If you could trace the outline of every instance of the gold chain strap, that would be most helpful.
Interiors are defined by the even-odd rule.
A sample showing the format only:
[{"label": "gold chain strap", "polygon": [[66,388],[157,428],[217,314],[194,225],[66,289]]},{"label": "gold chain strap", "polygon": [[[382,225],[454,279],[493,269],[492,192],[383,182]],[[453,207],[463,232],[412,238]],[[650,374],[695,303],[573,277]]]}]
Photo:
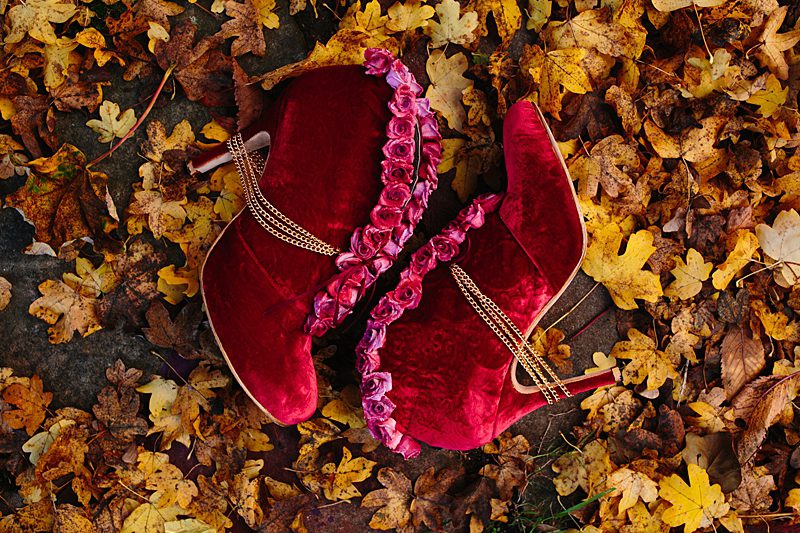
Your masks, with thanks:
[{"label": "gold chain strap", "polygon": [[571,397],[572,395],[561,380],[544,360],[539,352],[530,344],[522,333],[510,319],[489,297],[482,293],[469,275],[457,264],[450,264],[450,270],[455,280],[468,302],[489,327],[506,346],[538,386],[549,405],[559,401],[559,394],[554,388],[549,378],[553,380],[564,396]]},{"label": "gold chain strap", "polygon": [[285,242],[304,249],[327,256],[335,256],[342,252],[318,238],[284,215],[266,199],[260,189],[258,182],[266,162],[260,155],[248,153],[241,135],[237,133],[227,141],[227,145],[237,169],[241,181],[246,202],[251,212],[258,223],[272,235]]}]

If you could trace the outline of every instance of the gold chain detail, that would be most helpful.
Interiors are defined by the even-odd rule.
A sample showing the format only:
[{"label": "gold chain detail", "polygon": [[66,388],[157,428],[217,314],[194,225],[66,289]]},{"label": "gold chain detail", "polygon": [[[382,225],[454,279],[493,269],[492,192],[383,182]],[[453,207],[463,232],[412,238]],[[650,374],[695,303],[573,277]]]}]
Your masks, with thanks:
[{"label": "gold chain detail", "polygon": [[522,333],[510,319],[489,297],[482,293],[469,275],[457,264],[450,264],[450,270],[455,280],[468,302],[489,327],[506,346],[538,386],[548,403],[553,404],[559,400],[559,393],[555,389],[549,379],[553,380],[564,396],[571,397],[572,395],[561,380],[544,360],[539,352],[530,344]]},{"label": "gold chain detail", "polygon": [[316,237],[283,214],[265,198],[259,187],[259,178],[263,172],[265,161],[258,153],[252,154],[248,153],[241,135],[237,133],[227,141],[227,145],[237,169],[243,188],[246,203],[257,222],[272,235],[285,242],[304,249],[327,256],[337,256],[341,251]]}]

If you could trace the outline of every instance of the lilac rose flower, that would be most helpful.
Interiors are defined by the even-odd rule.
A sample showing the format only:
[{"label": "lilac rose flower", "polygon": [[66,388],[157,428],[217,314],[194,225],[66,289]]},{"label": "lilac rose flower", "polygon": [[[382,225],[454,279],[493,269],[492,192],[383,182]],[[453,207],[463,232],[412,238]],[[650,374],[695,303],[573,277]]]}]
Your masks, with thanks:
[{"label": "lilac rose flower", "polygon": [[436,142],[425,142],[423,145],[422,152],[423,156],[427,158],[432,161],[441,161],[442,154],[441,149],[440,143]]},{"label": "lilac rose flower", "polygon": [[382,162],[382,180],[384,184],[388,183],[397,182],[409,184],[412,180],[414,169],[413,165],[403,160],[388,158]]},{"label": "lilac rose flower", "polygon": [[377,422],[385,421],[390,417],[396,406],[389,398],[384,396],[377,399],[365,399],[363,402],[364,416],[366,420],[371,420]]},{"label": "lilac rose flower", "polygon": [[410,223],[402,223],[395,228],[393,232],[393,241],[398,245],[397,255],[399,253],[403,246],[413,234],[414,230],[413,225],[417,223],[419,219],[410,218]]},{"label": "lilac rose flower", "polygon": [[373,352],[377,353],[380,348],[382,348],[385,342],[386,332],[386,326],[371,319],[367,321],[366,331],[359,344],[360,347],[363,347],[363,351],[368,352]]},{"label": "lilac rose flower", "polygon": [[419,121],[422,138],[425,140],[432,140],[437,141],[441,140],[441,135],[438,128],[438,123],[436,117],[432,115],[420,117]]},{"label": "lilac rose flower", "polygon": [[387,135],[390,139],[413,138],[415,130],[416,122],[412,116],[393,116],[390,120],[387,130]]},{"label": "lilac rose flower", "polygon": [[353,307],[363,292],[364,288],[372,282],[373,278],[366,266],[362,264],[350,268],[334,277],[328,286],[328,291],[338,306],[343,309],[340,313],[340,317],[335,318],[337,322]]},{"label": "lilac rose flower", "polygon": [[393,260],[397,258],[396,252],[393,256],[389,251],[394,245],[390,239],[384,246],[379,254],[374,257],[367,265],[374,276],[377,276],[391,268]]},{"label": "lilac rose flower", "polygon": [[388,51],[384,49],[374,48],[368,48],[365,52],[365,64],[367,74],[374,75],[382,75],[388,72],[394,59],[393,55]]},{"label": "lilac rose flower", "polygon": [[393,229],[396,225],[400,223],[403,214],[399,208],[379,204],[371,211],[370,216],[372,222],[374,226],[380,229]]},{"label": "lilac rose flower", "polygon": [[396,428],[396,423],[394,419],[389,418],[383,421],[376,421],[367,419],[367,426],[373,436],[378,440],[391,449],[395,449],[401,441],[402,435]]},{"label": "lilac rose flower", "polygon": [[408,69],[399,59],[395,59],[392,63],[389,71],[386,77],[386,81],[392,88],[396,89],[403,85],[407,85],[415,96],[417,96],[422,93],[422,88],[415,80],[413,76]]},{"label": "lilac rose flower", "polygon": [[357,350],[356,367],[357,371],[362,374],[372,372],[378,368],[380,361],[379,356],[377,352],[369,352]]},{"label": "lilac rose flower", "polygon": [[407,460],[416,457],[421,451],[421,447],[419,443],[411,437],[404,435],[393,451],[402,455]]},{"label": "lilac rose flower", "polygon": [[362,397],[366,399],[377,399],[384,396],[389,391],[392,389],[392,383],[391,374],[384,372],[375,372],[363,375],[362,379],[361,390]]},{"label": "lilac rose flower", "polygon": [[392,158],[409,163],[413,163],[414,156],[416,149],[416,145],[413,139],[391,139],[384,145],[383,150],[384,155],[389,158]]}]

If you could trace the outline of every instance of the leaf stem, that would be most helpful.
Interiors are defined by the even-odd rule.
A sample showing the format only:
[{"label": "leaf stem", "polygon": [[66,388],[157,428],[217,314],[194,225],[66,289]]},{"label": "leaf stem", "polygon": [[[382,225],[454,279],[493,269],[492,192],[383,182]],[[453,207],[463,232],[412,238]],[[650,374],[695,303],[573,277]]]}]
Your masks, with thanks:
[{"label": "leaf stem", "polygon": [[159,85],[149,103],[148,106],[134,125],[121,139],[106,152],[96,158],[87,165],[87,169],[92,166],[100,162],[111,155],[128,139],[132,136],[148,115],[154,106],[157,99],[171,75],[176,65],[171,65],[165,72]]}]

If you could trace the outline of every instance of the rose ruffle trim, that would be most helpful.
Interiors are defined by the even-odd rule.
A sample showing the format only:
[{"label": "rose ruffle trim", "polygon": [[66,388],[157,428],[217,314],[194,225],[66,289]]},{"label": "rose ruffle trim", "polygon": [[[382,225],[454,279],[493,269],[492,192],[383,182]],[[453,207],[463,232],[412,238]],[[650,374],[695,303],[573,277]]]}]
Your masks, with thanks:
[{"label": "rose ruffle trim", "polygon": [[[351,238],[349,250],[338,255],[335,262],[341,273],[333,277],[325,288],[315,296],[313,310],[305,323],[305,332],[316,336],[341,323],[364,293],[375,281],[380,274],[389,269],[412,234],[427,206],[429,197],[438,185],[437,167],[441,159],[441,137],[436,119],[426,98],[419,98],[422,89],[406,66],[387,50],[372,48],[365,51],[365,64],[367,75],[385,76],[386,81],[395,91],[388,105],[392,115],[386,131],[388,139],[384,146],[381,179],[384,185],[378,204],[369,214],[371,223],[355,230]],[[417,171],[418,179],[414,185],[417,129],[421,145]]]},{"label": "rose ruffle trim", "polygon": [[388,326],[402,316],[405,310],[416,308],[422,298],[422,279],[440,263],[448,262],[458,255],[460,246],[464,241],[468,230],[481,227],[485,221],[485,214],[493,212],[500,202],[502,195],[490,194],[477,198],[440,232],[412,255],[410,264],[400,275],[400,280],[396,288],[384,296],[372,310],[365,333],[356,348],[357,368],[362,377],[361,390],[364,415],[367,426],[374,437],[390,449],[401,454],[407,459],[414,457],[420,452],[420,444],[410,436],[402,434],[396,427],[396,422],[391,416],[395,406],[386,394],[392,389],[392,379],[390,373],[380,371],[380,360],[379,351],[384,345]]}]

